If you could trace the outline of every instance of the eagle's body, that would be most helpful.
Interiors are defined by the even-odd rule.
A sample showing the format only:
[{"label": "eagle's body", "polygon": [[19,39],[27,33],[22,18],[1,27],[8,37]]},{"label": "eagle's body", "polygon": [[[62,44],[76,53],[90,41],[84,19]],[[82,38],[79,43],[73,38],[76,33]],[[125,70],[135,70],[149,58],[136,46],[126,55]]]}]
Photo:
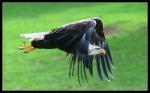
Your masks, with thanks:
[{"label": "eagle's body", "polygon": [[[29,33],[31,34],[21,34],[21,37],[28,38],[31,40],[31,45],[33,48],[46,49],[59,48],[59,49],[64,51],[67,52],[67,56],[69,54],[71,54],[70,63],[70,70],[69,74],[71,77],[71,73],[73,76],[75,63],[78,63],[78,76],[81,76],[82,78],[82,67],[84,72],[85,78],[86,76],[86,72],[85,68],[89,69],[90,74],[93,75],[92,64],[94,58],[96,59],[97,69],[100,79],[102,79],[102,78],[100,66],[101,64],[104,72],[105,77],[106,75],[107,80],[109,80],[108,73],[106,72],[110,72],[110,74],[113,78],[111,70],[110,65],[113,67],[112,59],[111,56],[108,45],[105,38],[103,30],[103,26],[102,21],[98,18],[97,17],[95,18],[87,19],[64,25],[52,30],[51,32]],[[80,68],[81,74],[79,71]],[[81,67],[81,68],[79,67],[80,65]]]}]

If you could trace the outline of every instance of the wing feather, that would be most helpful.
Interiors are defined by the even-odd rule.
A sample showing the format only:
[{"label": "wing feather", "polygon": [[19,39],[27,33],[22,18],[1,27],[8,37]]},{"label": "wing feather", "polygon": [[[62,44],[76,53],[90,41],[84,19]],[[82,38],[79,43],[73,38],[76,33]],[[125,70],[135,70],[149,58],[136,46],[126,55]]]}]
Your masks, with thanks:
[{"label": "wing feather", "polygon": [[[91,76],[92,74],[93,76],[93,70],[92,65],[94,57],[96,59],[97,71],[98,75],[102,81],[103,77],[102,79],[102,71],[103,71],[104,74],[107,80],[110,81],[109,78],[108,72],[109,74],[110,72],[111,77],[114,78],[112,75],[112,73],[110,65],[110,63],[112,67],[113,65],[112,59],[111,55],[108,45],[106,41],[106,39],[104,35],[103,29],[103,25],[101,21],[97,19],[92,19],[96,22],[95,29],[91,28],[93,27],[88,27],[87,29],[83,29],[86,31],[83,31],[80,37],[82,39],[78,40],[81,42],[77,45],[79,45],[79,51],[80,51],[82,55],[83,56],[79,55],[81,61],[82,63],[83,61],[83,65],[84,75],[87,81],[86,70],[87,69],[88,69]],[[100,54],[93,56],[95,55],[90,56],[92,55],[87,55],[88,45],[91,44],[89,43],[94,44],[105,49],[106,53],[106,55],[100,55]],[[78,79],[80,76],[81,75],[82,77],[82,71],[80,72],[81,74],[79,74],[79,71],[78,73]],[[80,79],[77,80],[79,80],[79,83],[81,83]],[[101,72],[101,68],[99,67],[102,67],[102,70]],[[79,61],[80,62],[79,60],[78,64],[79,66]],[[93,31],[95,30],[96,32]],[[82,70],[82,68],[80,69],[81,70]],[[80,65],[81,64],[82,64],[81,62]],[[93,35],[94,34],[96,35]]]}]

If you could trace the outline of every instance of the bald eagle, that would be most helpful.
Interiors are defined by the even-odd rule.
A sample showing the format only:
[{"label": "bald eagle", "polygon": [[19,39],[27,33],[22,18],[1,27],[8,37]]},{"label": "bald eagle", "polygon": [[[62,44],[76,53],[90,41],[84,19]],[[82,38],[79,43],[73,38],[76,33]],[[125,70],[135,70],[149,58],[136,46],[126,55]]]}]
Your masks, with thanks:
[{"label": "bald eagle", "polygon": [[109,82],[110,80],[109,76],[112,76],[110,77],[114,78],[112,74],[111,67],[114,68],[114,66],[109,48],[103,30],[103,24],[100,18],[96,17],[93,18],[91,18],[78,21],[64,25],[61,26],[49,32],[43,32],[24,34],[20,34],[20,36],[24,38],[28,38],[31,42],[31,46],[24,43],[20,48],[22,50],[26,53],[27,53],[35,49],[50,49],[57,48],[67,53],[67,56],[70,55],[69,64],[70,64],[69,73],[69,77],[73,76],[74,74],[74,72],[75,62],[77,66],[77,74],[79,83],[80,83],[80,79],[81,77],[83,81],[83,75],[84,73],[84,78],[87,80],[86,70],[88,70],[91,76],[93,76],[93,66],[92,66],[94,58],[96,61],[96,66],[98,75],[101,81],[103,79],[102,76],[102,71],[100,70],[103,70],[104,75]]}]

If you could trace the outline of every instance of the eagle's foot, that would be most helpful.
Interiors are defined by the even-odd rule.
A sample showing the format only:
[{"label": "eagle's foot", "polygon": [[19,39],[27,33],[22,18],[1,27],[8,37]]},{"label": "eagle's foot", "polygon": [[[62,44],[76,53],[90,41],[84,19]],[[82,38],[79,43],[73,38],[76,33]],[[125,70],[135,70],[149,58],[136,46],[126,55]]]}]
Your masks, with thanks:
[{"label": "eagle's foot", "polygon": [[24,51],[24,53],[28,53],[34,50],[35,48],[31,46],[26,44],[26,42],[23,42],[23,45],[20,46],[19,49]]}]

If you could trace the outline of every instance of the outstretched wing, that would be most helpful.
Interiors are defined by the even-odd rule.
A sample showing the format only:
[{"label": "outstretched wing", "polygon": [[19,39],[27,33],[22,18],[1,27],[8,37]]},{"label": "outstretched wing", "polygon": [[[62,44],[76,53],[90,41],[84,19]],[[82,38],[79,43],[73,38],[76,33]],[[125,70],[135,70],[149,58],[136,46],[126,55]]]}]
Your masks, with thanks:
[{"label": "outstretched wing", "polygon": [[[65,25],[53,30],[53,31],[46,35],[45,35],[44,39],[47,40],[51,40],[53,44],[55,44],[57,48],[58,48],[69,53],[77,54],[78,53],[86,52],[88,51],[87,48],[88,50],[88,45],[86,45],[89,43],[85,42],[85,41],[83,37],[87,32],[87,30],[91,29],[89,28],[94,28],[96,24],[94,20],[83,20],[85,21],[80,21],[66,25]],[[82,52],[77,50],[82,47],[85,46],[83,51]],[[86,44],[82,44],[84,43],[88,43],[85,45]]]},{"label": "outstretched wing", "polygon": [[[78,55],[72,54],[70,57],[70,61],[69,59],[70,65],[69,76],[73,76],[74,74],[74,67],[76,62],[77,64],[77,69],[79,84],[80,82],[80,77],[83,78],[83,74],[82,76],[83,73],[87,81],[86,68],[89,70],[90,75],[93,75],[93,61],[95,57],[97,67],[97,71],[100,78],[102,81],[102,71],[100,70],[103,70],[103,72],[107,80],[109,81],[109,74],[114,80],[113,74],[112,76],[111,65],[114,69],[114,63],[113,65],[111,54],[109,49],[108,44],[105,37],[103,30],[103,25],[101,20],[96,18],[94,19],[92,19],[96,22],[96,26],[95,24],[94,29],[91,27],[88,28],[85,32],[80,39],[80,52],[82,52],[85,54],[76,54]],[[95,54],[97,55],[88,55],[86,51],[87,51],[87,46],[88,48],[89,43],[91,43],[101,47],[105,49],[106,53],[105,55]],[[97,31],[94,31],[95,30]]]},{"label": "outstretched wing", "polygon": [[[60,27],[56,29],[49,33],[50,34],[45,35],[45,40],[49,40],[53,41],[53,42],[57,47],[58,48],[67,52],[67,56],[69,53],[71,56],[70,60],[69,61],[70,65],[69,76],[71,76],[75,73],[74,72],[75,63],[79,64],[77,66],[78,78],[80,83],[80,74],[83,79],[83,75],[79,73],[84,73],[84,74],[86,77],[85,68],[89,69],[90,74],[93,75],[92,67],[92,63],[94,58],[94,55],[88,55],[88,51],[89,45],[91,41],[91,36],[94,30],[95,30],[96,22],[97,21],[93,20],[89,19],[90,20],[84,20],[73,23],[66,25]],[[84,72],[82,72],[82,67],[84,70]]]}]

